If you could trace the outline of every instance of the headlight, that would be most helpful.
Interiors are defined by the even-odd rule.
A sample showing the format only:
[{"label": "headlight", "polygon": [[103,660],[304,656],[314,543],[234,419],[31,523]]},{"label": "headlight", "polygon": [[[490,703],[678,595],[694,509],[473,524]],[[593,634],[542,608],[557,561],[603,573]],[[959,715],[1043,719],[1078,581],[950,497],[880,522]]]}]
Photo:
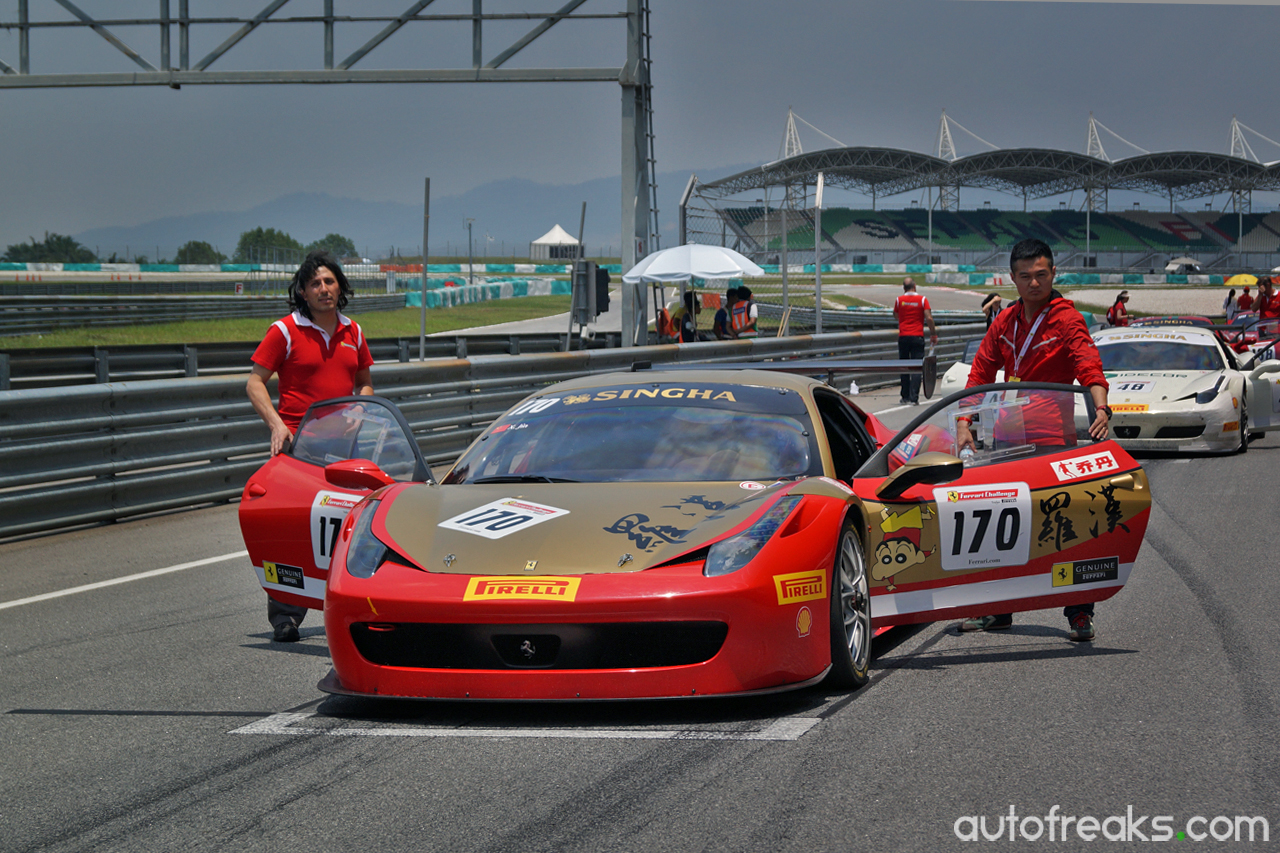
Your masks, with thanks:
[{"label": "headlight", "polygon": [[345,563],[347,572],[354,577],[370,579],[391,553],[389,548],[372,533],[371,526],[379,503],[367,502],[356,508],[358,515],[352,528],[346,554]]},{"label": "headlight", "polygon": [[800,496],[789,496],[781,499],[752,526],[740,534],[718,542],[709,549],[704,566],[704,575],[710,577],[722,576],[736,571],[746,565],[772,537],[802,499]]},{"label": "headlight", "polygon": [[1220,376],[1212,388],[1200,392],[1195,395],[1195,400],[1197,404],[1206,404],[1212,402],[1217,396],[1224,382],[1225,377]]}]

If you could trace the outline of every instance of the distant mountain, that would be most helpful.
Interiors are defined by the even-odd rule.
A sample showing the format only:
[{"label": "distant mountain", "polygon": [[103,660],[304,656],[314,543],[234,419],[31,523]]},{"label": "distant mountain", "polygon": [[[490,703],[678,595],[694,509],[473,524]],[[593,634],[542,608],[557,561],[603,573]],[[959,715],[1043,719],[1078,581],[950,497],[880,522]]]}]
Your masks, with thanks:
[{"label": "distant mountain", "polygon": [[[322,193],[301,192],[287,195],[245,211],[206,212],[162,218],[134,226],[93,228],[74,235],[78,241],[101,256],[146,254],[153,261],[157,246],[164,257],[171,258],[179,246],[191,240],[205,240],[230,257],[242,232],[261,226],[285,231],[304,245],[334,231],[352,239],[361,251],[372,257],[387,254],[392,246],[406,255],[420,253],[422,214],[421,205],[344,198]],[[584,237],[589,253],[620,253],[620,178],[598,179],[574,185],[548,185],[522,179],[499,180],[475,188],[464,194],[431,199],[430,239],[432,255],[466,255],[467,246],[466,218],[471,218],[474,251],[477,256],[505,254],[528,255],[528,244],[557,224],[576,237],[584,200],[587,204]],[[660,222],[665,246],[676,239],[677,207],[690,172],[671,172],[658,174]],[[698,174],[702,180],[713,180],[751,167],[738,165]]]}]

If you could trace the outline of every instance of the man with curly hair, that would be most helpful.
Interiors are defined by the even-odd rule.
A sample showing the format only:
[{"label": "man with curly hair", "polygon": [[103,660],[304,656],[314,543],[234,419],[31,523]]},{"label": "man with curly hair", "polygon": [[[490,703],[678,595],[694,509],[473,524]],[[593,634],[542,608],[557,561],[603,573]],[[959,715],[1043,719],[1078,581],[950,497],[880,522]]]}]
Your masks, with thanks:
[{"label": "man with curly hair", "polygon": [[[246,388],[252,406],[271,431],[271,455],[279,454],[289,445],[308,407],[316,401],[336,397],[373,394],[370,370],[373,360],[360,326],[341,313],[353,291],[338,262],[323,250],[310,253],[293,277],[289,293],[291,314],[273,323],[252,357],[253,366]],[[307,608],[284,604],[268,597],[268,615],[276,641],[291,642],[298,640],[298,630]],[[279,407],[273,406],[267,383],[273,374],[278,374]]]}]

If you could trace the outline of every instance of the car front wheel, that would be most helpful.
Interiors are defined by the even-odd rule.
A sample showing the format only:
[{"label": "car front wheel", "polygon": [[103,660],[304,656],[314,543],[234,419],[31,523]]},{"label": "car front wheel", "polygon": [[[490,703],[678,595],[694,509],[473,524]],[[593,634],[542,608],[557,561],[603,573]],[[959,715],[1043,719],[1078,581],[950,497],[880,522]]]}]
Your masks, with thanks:
[{"label": "car front wheel", "polygon": [[846,523],[842,529],[832,575],[830,598],[831,669],[826,681],[828,685],[842,689],[854,689],[867,683],[872,639],[869,589],[866,564],[861,543],[856,531],[851,524]]}]

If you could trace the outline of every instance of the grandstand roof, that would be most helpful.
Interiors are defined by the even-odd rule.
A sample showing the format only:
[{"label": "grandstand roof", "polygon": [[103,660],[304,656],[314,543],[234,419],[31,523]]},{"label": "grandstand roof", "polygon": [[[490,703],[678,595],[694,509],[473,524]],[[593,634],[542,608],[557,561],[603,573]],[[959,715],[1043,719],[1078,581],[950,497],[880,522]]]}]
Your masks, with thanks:
[{"label": "grandstand roof", "polygon": [[814,184],[820,171],[826,184],[877,196],[892,195],[930,187],[980,187],[1038,198],[1087,189],[1126,189],[1158,194],[1168,198],[1191,199],[1224,192],[1280,189],[1280,164],[1264,165],[1241,158],[1207,152],[1170,152],[1145,154],[1112,162],[1069,151],[1036,148],[999,149],[949,161],[930,155],[891,148],[844,147],[799,154],[700,186],[722,196],[782,185]]}]

